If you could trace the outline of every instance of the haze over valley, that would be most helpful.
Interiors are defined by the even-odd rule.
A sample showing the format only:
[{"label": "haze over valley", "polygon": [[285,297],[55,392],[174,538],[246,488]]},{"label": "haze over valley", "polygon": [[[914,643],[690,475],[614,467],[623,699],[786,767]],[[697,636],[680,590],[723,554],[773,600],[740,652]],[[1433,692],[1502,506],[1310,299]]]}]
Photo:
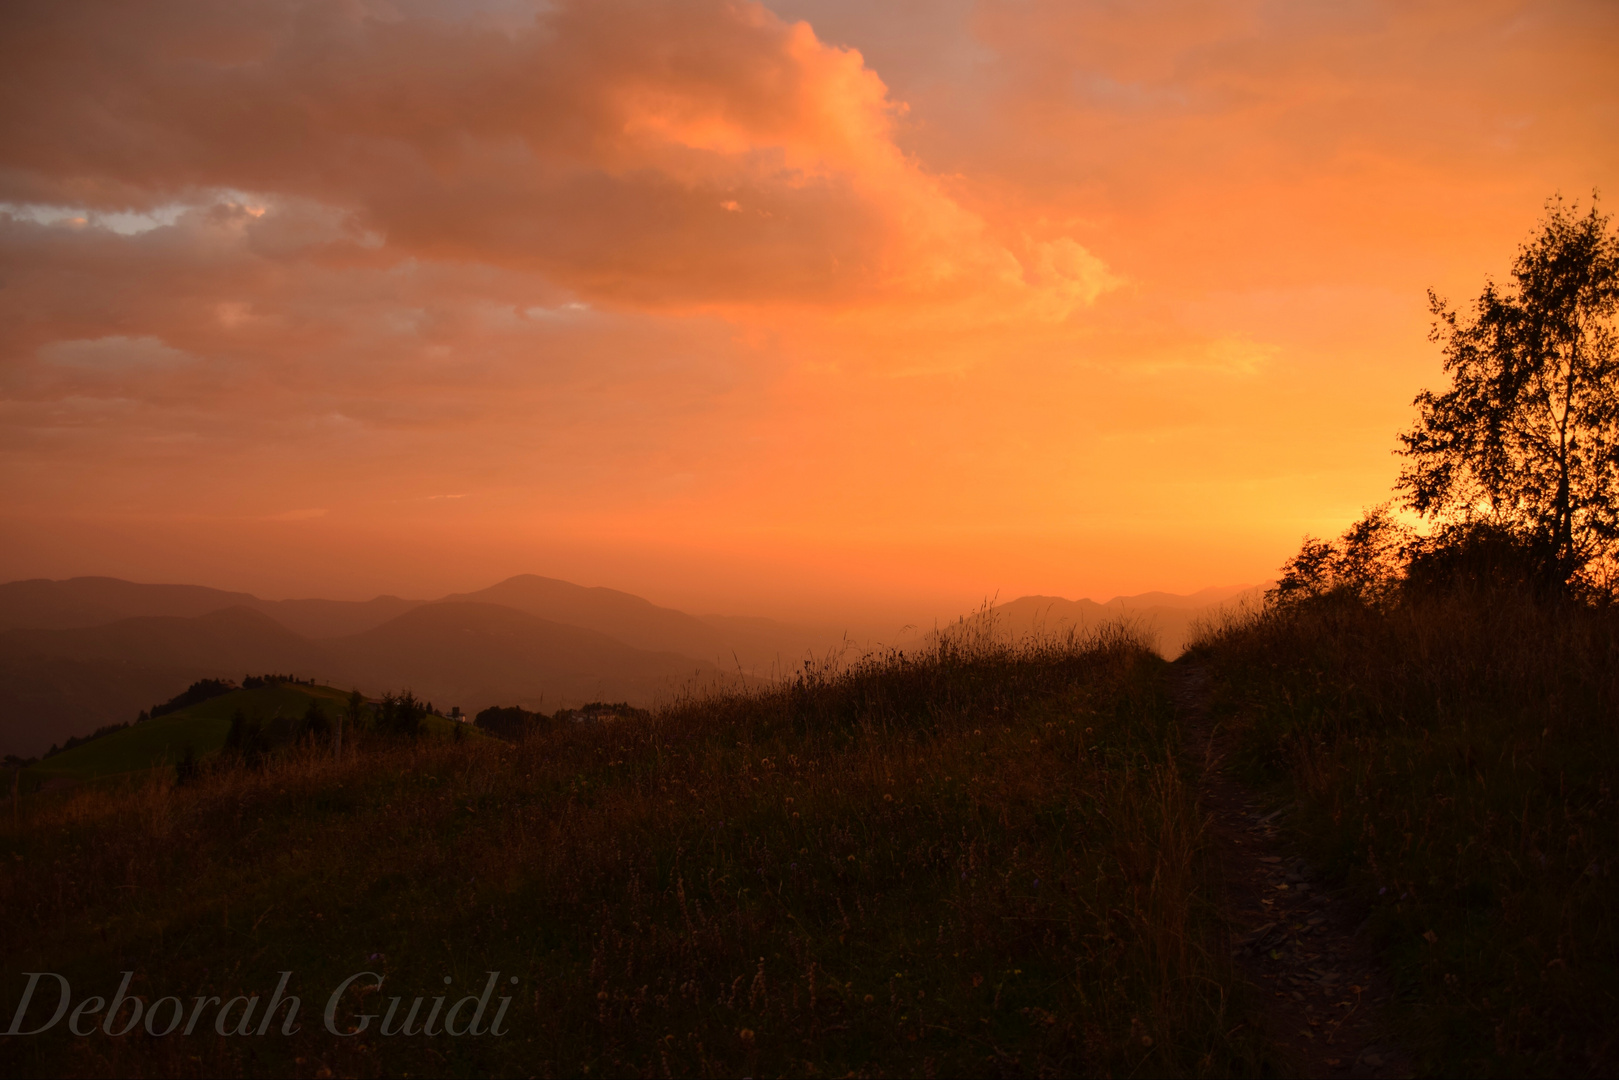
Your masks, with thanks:
[{"label": "haze over valley", "polygon": [[[368,694],[408,690],[445,711],[456,706],[469,713],[497,704],[552,711],[593,701],[622,701],[642,708],[723,679],[755,683],[795,673],[805,661],[848,660],[872,649],[917,647],[933,627],[815,627],[762,618],[690,615],[621,591],[523,574],[477,591],[421,601],[384,595],[368,601],[273,600],[195,585],[138,583],[103,577],[18,581],[0,585],[0,752],[26,758],[103,726],[133,720],[139,712],[206,678],[239,680],[249,673],[287,673]],[[998,633],[1014,637],[1082,632],[1121,618],[1137,621],[1170,657],[1178,653],[1194,620],[1256,591],[1230,587],[1181,596],[1157,592],[1100,602],[1033,596],[994,605],[970,617],[991,619]]]}]

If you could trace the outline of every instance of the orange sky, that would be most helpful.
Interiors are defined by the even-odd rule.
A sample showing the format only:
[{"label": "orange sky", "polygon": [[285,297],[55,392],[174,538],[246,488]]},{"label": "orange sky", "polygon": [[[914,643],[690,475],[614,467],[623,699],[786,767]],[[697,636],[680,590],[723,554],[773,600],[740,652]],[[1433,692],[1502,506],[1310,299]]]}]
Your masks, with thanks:
[{"label": "orange sky", "polygon": [[98,573],[249,589],[268,596],[435,595],[527,571],[623,588],[690,610],[823,618],[948,616],[992,594],[1092,596],[1265,580],[1306,531],[1333,532],[1388,492],[1412,395],[1440,379],[1423,290],[1465,299],[1506,266],[1552,192],[1585,199],[1619,177],[1619,7],[1611,3],[1468,3],[652,2],[13,3],[0,15],[0,579]]}]

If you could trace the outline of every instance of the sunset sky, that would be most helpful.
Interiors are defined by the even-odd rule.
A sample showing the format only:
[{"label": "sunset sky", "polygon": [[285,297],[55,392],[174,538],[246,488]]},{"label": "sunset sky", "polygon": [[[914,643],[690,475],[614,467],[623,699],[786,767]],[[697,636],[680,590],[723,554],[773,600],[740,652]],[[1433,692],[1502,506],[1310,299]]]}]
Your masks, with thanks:
[{"label": "sunset sky", "polygon": [[625,589],[686,610],[803,618],[949,616],[993,595],[1107,596],[1265,581],[1306,532],[1333,533],[1388,492],[1414,393],[1441,380],[1424,290],[1464,301],[1505,269],[1548,197],[1619,193],[1619,6],[1613,3],[893,2],[210,2],[145,4],[11,1],[0,17],[0,580],[94,574],[245,589],[267,596],[439,595],[526,572]]}]

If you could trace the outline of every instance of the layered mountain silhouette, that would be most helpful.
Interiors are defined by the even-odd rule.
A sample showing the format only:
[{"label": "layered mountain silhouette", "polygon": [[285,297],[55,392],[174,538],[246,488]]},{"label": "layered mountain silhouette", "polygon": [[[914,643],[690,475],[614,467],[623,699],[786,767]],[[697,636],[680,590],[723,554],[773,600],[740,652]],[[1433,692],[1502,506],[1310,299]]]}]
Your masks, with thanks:
[{"label": "layered mountain silhouette", "polygon": [[467,602],[505,606],[542,619],[589,629],[640,649],[675,653],[715,661],[732,647],[726,636],[701,620],[677,610],[656,606],[643,598],[608,588],[579,586],[565,581],[532,575],[518,575],[478,592],[446,596],[445,602]]},{"label": "layered mountain silhouette", "polygon": [[146,616],[121,619],[101,626],[48,630],[9,630],[0,634],[0,655],[35,654],[84,662],[111,662],[167,668],[190,667],[230,670],[248,667],[276,671],[305,670],[321,663],[324,655],[319,647],[264,614],[242,606],[232,606],[192,618],[169,616]]},{"label": "layered mountain silhouette", "polygon": [[1082,632],[1122,619],[1133,621],[1156,637],[1159,651],[1171,659],[1181,653],[1193,635],[1196,623],[1211,616],[1221,608],[1259,602],[1267,585],[1208,588],[1188,595],[1153,592],[1112,599],[1102,604],[1088,599],[1074,600],[1044,596],[1026,596],[989,609],[998,631],[1017,637],[1062,634],[1071,628]]},{"label": "layered mountain silhouette", "polygon": [[[366,601],[311,599],[273,601],[203,586],[142,584],[102,577],[0,583],[0,753],[28,756],[106,724],[132,720],[140,710],[167,699],[197,680],[280,671],[367,693],[409,690],[437,705],[474,711],[496,703],[550,711],[595,700],[621,700],[644,707],[685,687],[723,675],[764,678],[795,671],[806,658],[837,652],[846,639],[840,631],[736,616],[693,616],[618,590],[586,587],[550,578],[521,574],[483,590],[427,601],[385,596]],[[1027,596],[990,609],[997,631],[1016,636],[1090,629],[1124,615],[1155,633],[1166,656],[1178,654],[1195,619],[1258,590],[1232,588],[1181,596],[1154,592],[1102,602]]]},{"label": "layered mountain silhouette", "polygon": [[15,629],[64,629],[93,627],[124,618],[150,616],[194,617],[230,607],[242,607],[261,612],[295,633],[313,639],[338,637],[369,630],[426,602],[386,596],[358,602],[321,599],[266,601],[246,593],[230,592],[201,586],[135,583],[107,577],[80,577],[58,581],[37,579],[0,584],[0,631]]},{"label": "layered mountain silhouette", "polygon": [[327,643],[338,672],[353,675],[347,682],[410,689],[438,705],[458,704],[470,712],[491,704],[516,704],[546,711],[591,700],[627,700],[644,703],[688,680],[713,677],[716,665],[670,652],[639,649],[597,631],[540,618],[514,608],[488,603],[446,601],[422,606],[365,633]]},{"label": "layered mountain silhouette", "polygon": [[[99,626],[53,629],[11,629],[0,633],[0,752],[34,757],[50,745],[109,723],[131,721],[141,709],[168,699],[199,678],[224,676],[239,679],[246,671],[309,672],[323,660],[320,648],[261,613],[242,606],[232,606],[194,617],[161,615],[124,618]],[[172,606],[178,593],[154,593],[155,599]]]},{"label": "layered mountain silhouette", "polygon": [[374,694],[408,689],[440,706],[474,711],[495,704],[551,710],[597,700],[620,700],[643,706],[718,674],[721,657],[729,674],[739,662],[782,671],[838,637],[832,632],[755,619],[724,628],[620,591],[525,575],[481,591],[432,602],[385,596],[362,602],[315,599],[268,601],[247,594],[186,585],[150,585],[97,577],[0,583],[0,752],[30,756],[108,723],[123,722],[201,678],[240,678],[247,673],[284,672]]},{"label": "layered mountain silhouette", "polygon": [[191,585],[142,584],[105,577],[80,577],[64,580],[33,579],[0,584],[0,631],[19,629],[66,629],[96,626],[127,618],[160,616],[195,617],[233,606],[255,606],[262,602],[250,595]]},{"label": "layered mountain silhouette", "polygon": [[382,625],[422,605],[425,601],[404,599],[392,596],[380,596],[368,601],[340,601],[320,599],[300,599],[277,601],[255,600],[254,607],[289,629],[313,640],[342,637],[366,631]]}]

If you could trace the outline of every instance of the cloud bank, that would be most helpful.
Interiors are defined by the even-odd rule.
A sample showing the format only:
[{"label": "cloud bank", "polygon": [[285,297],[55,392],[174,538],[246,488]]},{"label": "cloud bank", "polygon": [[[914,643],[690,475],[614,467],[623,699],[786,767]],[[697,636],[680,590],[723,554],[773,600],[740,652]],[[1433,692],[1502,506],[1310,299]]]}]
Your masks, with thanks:
[{"label": "cloud bank", "polygon": [[[258,255],[377,266],[417,260],[491,267],[530,275],[589,302],[666,309],[874,305],[931,298],[956,304],[980,295],[1060,319],[1108,287],[1107,269],[1069,238],[1048,238],[1011,252],[893,140],[894,122],[904,110],[857,51],[821,43],[807,22],[785,23],[758,4],[611,0],[541,9],[527,25],[496,27],[481,19],[406,15],[391,5],[282,3],[22,4],[10,8],[3,52],[3,196],[14,205],[137,215],[189,207],[236,217],[218,192],[251,192],[265,221],[235,222]],[[205,242],[224,243],[227,220]]]}]

